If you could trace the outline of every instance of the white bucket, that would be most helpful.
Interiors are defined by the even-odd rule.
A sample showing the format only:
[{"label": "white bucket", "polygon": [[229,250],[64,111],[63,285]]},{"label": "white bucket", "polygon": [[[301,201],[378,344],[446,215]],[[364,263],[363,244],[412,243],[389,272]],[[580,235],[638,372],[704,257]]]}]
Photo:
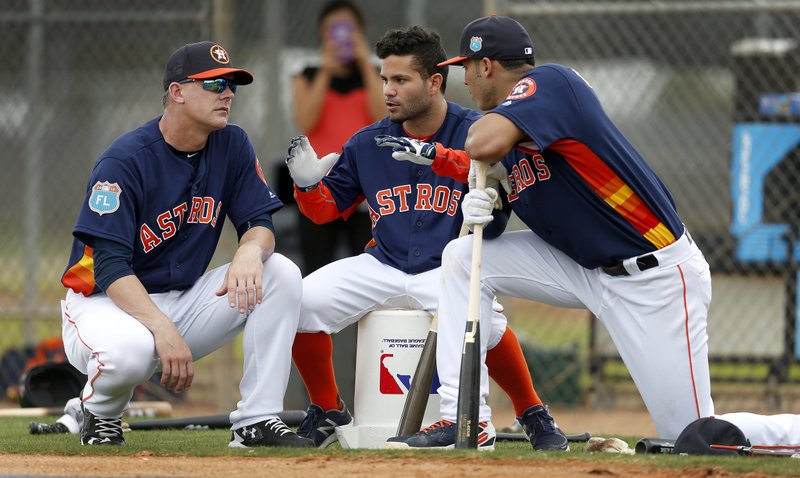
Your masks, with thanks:
[{"label": "white bucket", "polygon": [[[387,438],[395,436],[406,398],[423,347],[430,328],[431,315],[421,310],[379,310],[367,314],[358,322],[357,348],[353,413],[354,419],[353,424],[335,429],[342,448],[383,448]],[[439,395],[433,392],[429,397],[423,421],[423,427],[439,420]],[[438,387],[438,377],[434,376],[433,391]]]}]

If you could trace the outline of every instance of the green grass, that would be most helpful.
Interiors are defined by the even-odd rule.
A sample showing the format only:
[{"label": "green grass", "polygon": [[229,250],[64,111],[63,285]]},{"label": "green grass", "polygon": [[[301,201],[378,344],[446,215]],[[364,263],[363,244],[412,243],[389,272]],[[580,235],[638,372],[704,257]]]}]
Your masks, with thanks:
[{"label": "green grass", "polygon": [[[0,449],[3,453],[49,455],[94,456],[102,455],[123,456],[132,456],[146,453],[155,456],[191,456],[206,457],[247,456],[296,457],[314,456],[345,460],[357,460],[362,457],[403,458],[416,457],[426,460],[449,459],[476,456],[470,451],[455,450],[444,453],[440,451],[347,450],[335,445],[323,450],[278,449],[272,448],[234,449],[226,448],[231,433],[226,430],[133,431],[125,434],[127,444],[122,447],[89,447],[81,446],[76,435],[29,435],[28,430],[29,418],[15,418],[0,418]],[[777,459],[770,457],[683,457],[679,456],[594,454],[586,453],[583,444],[573,443],[571,453],[533,453],[526,442],[498,442],[495,453],[483,453],[477,456],[488,462],[495,460],[521,460],[534,462],[567,460],[605,464],[613,469],[613,464],[625,464],[642,467],[714,469],[734,474],[754,473],[778,476],[796,476],[800,467],[800,461],[791,459]],[[633,447],[637,438],[622,437]],[[49,418],[43,421],[52,422],[55,418]]]}]

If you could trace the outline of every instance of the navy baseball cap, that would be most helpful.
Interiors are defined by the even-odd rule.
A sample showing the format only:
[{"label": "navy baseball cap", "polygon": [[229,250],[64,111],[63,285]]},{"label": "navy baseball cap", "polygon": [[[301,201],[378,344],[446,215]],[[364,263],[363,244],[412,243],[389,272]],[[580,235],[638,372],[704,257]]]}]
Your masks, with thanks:
[{"label": "navy baseball cap", "polygon": [[246,70],[235,68],[231,65],[231,59],[227,51],[221,45],[208,41],[186,44],[172,53],[167,61],[163,81],[164,91],[168,89],[170,83],[190,79],[208,79],[231,76],[234,83],[238,85],[246,85],[253,82],[253,75]]},{"label": "navy baseball cap", "polygon": [[436,65],[442,66],[460,63],[469,58],[486,58],[497,60],[530,59],[534,58],[534,50],[533,43],[528,33],[520,23],[510,17],[504,16],[492,15],[476,19],[468,24],[461,33],[459,48],[459,56],[447,60]]},{"label": "navy baseball cap", "polygon": [[739,451],[726,449],[712,448],[711,445],[743,446],[750,446],[750,443],[740,428],[730,422],[712,417],[704,417],[696,420],[689,424],[676,439],[673,450],[673,454],[706,455],[739,455]]}]

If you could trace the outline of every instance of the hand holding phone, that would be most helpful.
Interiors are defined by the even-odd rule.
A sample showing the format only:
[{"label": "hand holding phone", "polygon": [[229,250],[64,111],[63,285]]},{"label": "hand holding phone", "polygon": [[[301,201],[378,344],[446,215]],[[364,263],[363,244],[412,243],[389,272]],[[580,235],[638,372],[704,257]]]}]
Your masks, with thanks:
[{"label": "hand holding phone", "polygon": [[352,40],[352,35],[354,28],[354,24],[348,20],[340,20],[331,23],[329,32],[331,40],[335,46],[337,59],[343,63],[351,62],[354,57],[354,46]]}]

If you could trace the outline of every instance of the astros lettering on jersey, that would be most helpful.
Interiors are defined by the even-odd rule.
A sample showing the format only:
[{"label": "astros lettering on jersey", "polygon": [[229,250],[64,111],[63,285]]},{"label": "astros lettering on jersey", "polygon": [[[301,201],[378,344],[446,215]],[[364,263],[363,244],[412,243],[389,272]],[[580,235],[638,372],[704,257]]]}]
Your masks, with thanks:
[{"label": "astros lettering on jersey", "polygon": [[[462,222],[460,202],[467,189],[466,180],[468,164],[461,175],[443,176],[431,167],[393,159],[390,149],[377,146],[374,139],[376,135],[409,136],[400,123],[393,123],[387,118],[361,129],[343,147],[342,155],[323,179],[320,187],[309,192],[296,192],[300,209],[308,217],[321,223],[341,216],[346,218],[362,200],[366,200],[373,226],[373,239],[364,250],[380,261],[406,273],[414,274],[439,267],[444,246],[458,234]],[[462,150],[469,126],[480,117],[478,113],[449,102],[444,122],[436,133],[424,141],[440,143],[456,150]]]},{"label": "astros lettering on jersey", "polygon": [[[531,70],[520,79],[507,99],[490,112],[506,116],[531,139],[517,146],[524,154],[508,154],[502,161],[508,172],[512,190],[508,197],[513,210],[529,227],[546,241],[566,253],[582,266],[591,269],[662,248],[673,243],[683,233],[684,227],[677,214],[671,195],[640,155],[608,118],[593,90],[576,71],[560,65],[546,64]],[[569,87],[579,101],[565,103],[554,91]],[[592,232],[595,237],[584,237],[587,230]]]},{"label": "astros lettering on jersey", "polygon": [[[73,233],[74,238],[70,259],[61,281],[65,286],[86,296],[99,292],[94,280],[91,237],[99,237],[115,241],[131,249],[131,267],[149,293],[188,288],[203,274],[211,260],[221,233],[223,221],[219,219],[229,216],[237,229],[248,220],[266,212],[271,214],[281,208],[282,204],[266,183],[250,140],[240,127],[232,125],[211,133],[204,149],[198,153],[196,172],[189,160],[194,154],[181,153],[168,146],[158,128],[159,117],[116,139],[97,161],[88,182],[86,198]],[[200,228],[211,228],[215,234],[199,234]]]}]

